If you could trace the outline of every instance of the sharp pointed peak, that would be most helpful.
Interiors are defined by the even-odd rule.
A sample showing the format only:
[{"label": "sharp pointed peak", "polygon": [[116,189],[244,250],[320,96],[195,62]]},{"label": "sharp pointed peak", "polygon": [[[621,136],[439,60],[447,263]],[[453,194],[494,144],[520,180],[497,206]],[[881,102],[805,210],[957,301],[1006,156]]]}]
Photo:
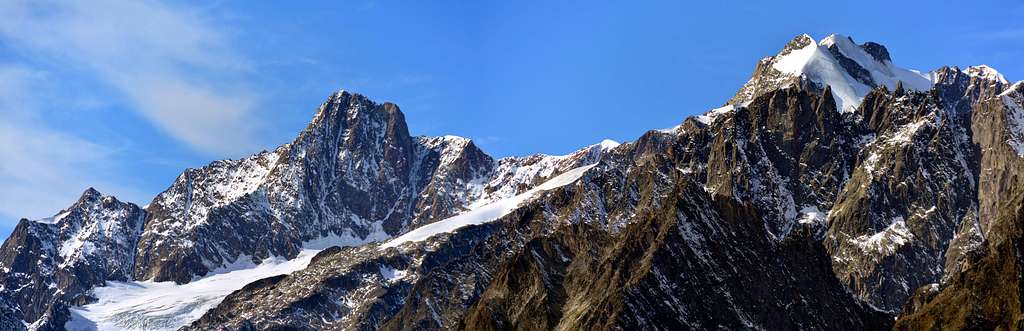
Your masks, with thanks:
[{"label": "sharp pointed peak", "polygon": [[852,38],[848,36],[838,33],[831,33],[821,40],[821,41],[818,43],[823,45],[835,43],[836,41],[844,39],[850,41],[850,42],[854,42]]},{"label": "sharp pointed peak", "polygon": [[385,102],[379,103],[362,94],[343,89],[340,89],[329,95],[317,110],[313,120],[315,122],[325,117],[330,117],[335,115],[327,116],[336,112],[348,116],[356,114],[355,108],[361,108],[372,109],[375,111],[381,111],[391,116],[400,116],[404,119],[404,115],[397,104],[390,102]]},{"label": "sharp pointed peak", "polygon": [[817,43],[817,42],[814,38],[807,34],[800,34],[791,39],[783,48],[779,53],[779,55],[784,55],[796,50],[804,48],[809,45],[813,45]]},{"label": "sharp pointed peak", "polygon": [[333,101],[336,102],[344,100],[353,99],[370,100],[365,95],[347,90],[343,89],[340,89],[330,95],[327,100],[328,103]]},{"label": "sharp pointed peak", "polygon": [[102,196],[102,193],[93,187],[88,187],[87,189],[83,191],[82,196]]}]

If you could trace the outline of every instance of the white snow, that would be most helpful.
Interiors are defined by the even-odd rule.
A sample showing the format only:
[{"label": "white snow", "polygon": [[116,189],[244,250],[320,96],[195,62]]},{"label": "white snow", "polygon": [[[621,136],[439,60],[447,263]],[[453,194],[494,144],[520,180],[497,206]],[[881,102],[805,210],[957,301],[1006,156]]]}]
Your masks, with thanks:
[{"label": "white snow", "polygon": [[448,233],[465,226],[490,222],[508,214],[517,208],[520,204],[534,196],[534,194],[573,183],[595,165],[588,165],[569,170],[523,193],[508,198],[502,199],[486,204],[462,214],[420,227],[387,242],[379,247],[384,248],[395,247],[408,242],[418,242],[440,233]]},{"label": "white snow", "polygon": [[1008,137],[1007,142],[1016,152],[1019,156],[1024,157],[1024,81],[1019,81],[999,95],[1003,102],[1007,107],[1007,123]]},{"label": "white snow", "polygon": [[899,144],[903,145],[911,143],[914,137],[921,127],[928,123],[932,120],[931,117],[923,117],[922,119],[905,125],[899,128],[899,129],[892,137],[887,140],[888,143],[893,144]]},{"label": "white snow", "polygon": [[821,212],[817,206],[804,206],[800,211],[800,215],[797,221],[801,224],[824,224],[827,217],[827,213]]},{"label": "white snow", "polygon": [[920,91],[930,90],[933,84],[929,75],[913,70],[904,69],[893,65],[890,61],[879,61],[875,59],[862,48],[854,43],[851,39],[845,36],[837,34],[833,34],[822,40],[820,44],[827,47],[834,44],[844,56],[853,60],[870,73],[873,80],[878,84],[885,85],[890,89],[894,89],[898,82],[902,81],[904,87]]},{"label": "white snow", "polygon": [[1003,75],[993,68],[983,64],[981,65],[968,67],[964,72],[966,74],[973,77],[976,77],[999,82],[1003,84],[1009,84],[1009,81]]},{"label": "white snow", "polygon": [[552,178],[555,174],[570,170],[580,164],[593,163],[608,151],[605,147],[610,146],[610,140],[606,140],[603,145],[598,143],[566,155],[551,155],[539,154],[523,157],[507,157],[497,161],[497,167],[493,172],[478,179],[483,185],[477,199],[466,205],[468,211],[493,202],[515,196],[524,190],[535,186],[535,182]]},{"label": "white snow", "polygon": [[603,139],[599,144],[599,146],[603,149],[601,150],[607,151],[619,146],[621,144],[618,142],[613,140],[607,139]]},{"label": "white snow", "polygon": [[893,146],[905,146],[913,143],[914,139],[923,128],[930,124],[934,126],[937,119],[932,113],[917,120],[917,121],[906,124],[900,127],[894,132],[886,134],[869,143],[870,148],[867,157],[863,163],[864,168],[870,176],[875,176],[879,174],[877,172],[879,159],[883,149]]},{"label": "white snow", "polygon": [[728,103],[727,105],[717,108],[711,110],[702,115],[696,117],[696,120],[706,125],[710,125],[720,116],[735,110],[734,106]]},{"label": "white snow", "polygon": [[677,133],[682,127],[682,124],[680,124],[675,126],[667,128],[659,129],[654,130],[660,132],[662,133],[671,134]]},{"label": "white snow", "polygon": [[828,49],[830,45],[835,45],[841,54],[857,63],[870,73],[872,80],[877,84],[886,86],[893,90],[898,82],[902,81],[905,88],[917,90],[929,90],[933,84],[928,75],[894,66],[891,62],[877,60],[845,36],[834,34],[827,37],[817,44],[811,43],[800,49],[794,50],[787,54],[776,58],[772,67],[780,72],[794,76],[803,76],[818,84],[831,86],[832,92],[836,99],[838,109],[848,112],[853,110],[859,105],[863,98],[873,87],[865,84],[850,76]]},{"label": "white snow", "polygon": [[107,286],[94,289],[94,293],[99,300],[95,303],[71,309],[73,319],[65,325],[66,329],[73,331],[82,330],[175,330],[199,318],[208,310],[220,303],[226,295],[256,280],[276,275],[287,274],[306,267],[319,250],[305,249],[295,259],[289,260],[273,257],[254,267],[229,271],[206,277],[187,284],[179,285],[172,282],[108,282]]},{"label": "white snow", "polygon": [[33,220],[33,222],[44,224],[56,224],[68,216],[72,212],[69,210],[63,210],[57,214],[57,215],[36,220]]},{"label": "white snow", "polygon": [[914,237],[907,225],[902,217],[895,217],[887,228],[877,233],[870,235],[863,235],[851,240],[856,244],[864,251],[873,252],[886,256],[892,255],[898,248],[912,241]]},{"label": "white snow", "polygon": [[1008,96],[1014,93],[1015,92],[1018,94],[1024,94],[1024,80],[1015,83],[1002,92],[1001,91],[1000,96]]},{"label": "white snow", "polygon": [[[331,233],[324,237],[302,243],[303,249],[295,258],[288,260],[278,257],[272,257],[255,264],[250,257],[243,255],[232,262],[186,284],[180,285],[170,282],[135,281],[131,282],[108,282],[106,286],[93,290],[99,302],[72,309],[73,318],[65,327],[70,330],[175,330],[201,317],[204,313],[218,304],[229,294],[254,281],[275,275],[288,274],[306,267],[313,256],[322,250],[332,246],[358,246],[371,242],[381,241],[389,237],[379,226],[364,239],[348,232],[339,235]],[[394,270],[384,278],[392,282],[404,276],[404,271]]]},{"label": "white snow", "polygon": [[406,274],[406,270],[398,270],[385,265],[379,266],[381,276],[386,282],[393,283],[402,279]]}]

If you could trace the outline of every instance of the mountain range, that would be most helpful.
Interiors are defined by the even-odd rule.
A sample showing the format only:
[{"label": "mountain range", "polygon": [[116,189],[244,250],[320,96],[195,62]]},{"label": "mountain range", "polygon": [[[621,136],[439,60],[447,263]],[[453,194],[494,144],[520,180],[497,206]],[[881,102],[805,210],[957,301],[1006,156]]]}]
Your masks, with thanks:
[{"label": "mountain range", "polygon": [[796,36],[778,54],[760,59],[751,77],[727,103],[667,129],[651,130],[629,143],[604,141],[563,156],[535,155],[494,159],[467,138],[411,136],[399,106],[345,91],[334,93],[319,107],[308,126],[290,143],[237,160],[223,160],[183,172],[144,208],[88,188],[74,204],[44,220],[21,220],[0,249],[0,330],[176,330],[667,329],[1017,329],[1024,325],[1024,256],[1024,82],[1012,83],[990,66],[944,67],[925,73],[897,67],[885,46],[833,34],[819,41],[807,35]]}]

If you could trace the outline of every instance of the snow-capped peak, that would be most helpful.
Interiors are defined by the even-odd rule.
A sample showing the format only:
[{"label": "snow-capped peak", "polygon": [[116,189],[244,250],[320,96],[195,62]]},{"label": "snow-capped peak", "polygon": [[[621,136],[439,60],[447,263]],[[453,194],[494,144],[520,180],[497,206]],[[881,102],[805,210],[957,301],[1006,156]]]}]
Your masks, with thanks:
[{"label": "snow-capped peak", "polygon": [[608,139],[604,139],[598,144],[602,149],[603,150],[607,151],[619,146],[620,144],[619,142],[612,140]]},{"label": "snow-capped peak", "polygon": [[996,81],[1003,84],[1009,84],[1009,81],[1000,73],[995,69],[989,66],[982,64],[983,65],[972,66],[967,68],[964,73],[970,76],[989,80]]},{"label": "snow-capped peak", "polygon": [[53,216],[40,219],[32,220],[32,222],[46,224],[58,224],[74,211],[84,212],[90,208],[94,209],[98,207],[90,206],[102,202],[115,202],[120,203],[114,196],[104,195],[94,188],[93,187],[89,187],[82,193],[77,201],[71,206],[66,209],[62,210]]},{"label": "snow-capped peak", "polygon": [[[933,84],[926,74],[894,66],[888,58],[888,54],[881,45],[871,43],[862,45],[856,44],[851,38],[833,33],[817,43],[806,42],[802,48],[790,50],[786,49],[772,60],[772,68],[789,77],[801,77],[819,85],[818,87],[831,86],[833,94],[836,98],[837,108],[843,111],[851,111],[857,107],[863,98],[871,89],[883,85],[893,90],[900,81],[904,87],[916,90],[929,90]],[[794,40],[808,38],[805,34]],[[780,87],[793,83],[791,79]],[[868,53],[868,49],[874,50],[875,54]]]},{"label": "snow-capped peak", "polygon": [[455,142],[468,142],[470,139],[464,137],[453,135],[445,135],[441,137],[446,141]]}]

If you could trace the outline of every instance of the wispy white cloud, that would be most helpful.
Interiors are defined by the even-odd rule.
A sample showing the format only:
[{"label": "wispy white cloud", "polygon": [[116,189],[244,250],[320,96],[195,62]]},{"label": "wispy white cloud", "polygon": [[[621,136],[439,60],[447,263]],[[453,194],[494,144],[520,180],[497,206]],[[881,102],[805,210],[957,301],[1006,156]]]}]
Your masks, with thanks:
[{"label": "wispy white cloud", "polygon": [[158,2],[146,1],[14,1],[1,2],[0,38],[22,56],[40,59],[53,65],[75,69],[87,73],[120,93],[129,107],[169,134],[201,151],[221,155],[237,155],[254,149],[254,130],[259,123],[249,116],[255,95],[246,88],[244,77],[248,70],[248,63],[234,51],[225,34],[198,12]]},{"label": "wispy white cloud", "polygon": [[[255,148],[254,130],[258,124],[250,114],[255,96],[245,85],[245,76],[251,74],[248,63],[234,50],[221,29],[206,20],[201,13],[163,3],[146,1],[14,1],[0,1],[0,44],[7,53],[0,57],[0,189],[0,217],[6,220],[23,217],[36,218],[48,216],[69,205],[88,186],[133,202],[145,203],[149,196],[131,185],[117,172],[120,149],[65,130],[51,120],[53,114],[115,104],[116,108],[134,111],[169,135],[200,151],[216,155],[239,155]],[[101,90],[106,98],[113,92],[114,98],[100,102],[87,96]],[[67,79],[83,79],[78,84],[68,84]]]},{"label": "wispy white cloud", "polygon": [[115,151],[102,145],[48,128],[38,115],[39,111],[47,102],[59,97],[51,87],[50,78],[43,72],[21,66],[5,64],[0,66],[0,161],[0,208],[0,214],[9,222],[21,217],[38,218],[51,215],[73,202],[85,187],[94,186],[107,193],[116,193],[123,198],[140,199],[138,191],[109,180],[105,175],[109,169],[110,158]]},{"label": "wispy white cloud", "polygon": [[1024,26],[1019,28],[1009,28],[985,32],[979,34],[982,39],[996,41],[1017,41],[1024,40]]}]

